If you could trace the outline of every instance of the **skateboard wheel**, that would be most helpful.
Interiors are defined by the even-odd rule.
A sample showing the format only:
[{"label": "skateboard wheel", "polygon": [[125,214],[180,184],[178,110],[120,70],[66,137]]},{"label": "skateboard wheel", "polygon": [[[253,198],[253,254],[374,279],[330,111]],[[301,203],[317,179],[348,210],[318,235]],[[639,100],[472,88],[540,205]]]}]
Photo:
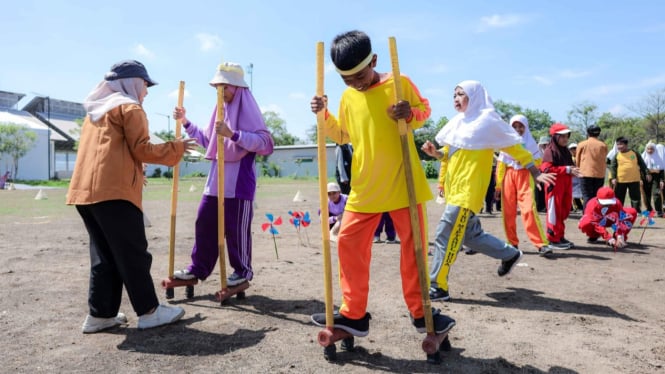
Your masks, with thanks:
[{"label": "skateboard wheel", "polygon": [[174,289],[172,288],[166,288],[165,293],[165,298],[168,299],[173,299],[174,297]]},{"label": "skateboard wheel", "polygon": [[452,347],[448,335],[443,341],[440,346],[439,350],[442,352],[448,352],[452,350]]},{"label": "skateboard wheel", "polygon": [[336,347],[334,343],[330,345],[325,347],[324,348],[324,358],[328,361],[332,361],[336,360]]},{"label": "skateboard wheel", "polygon": [[190,299],[194,297],[194,287],[193,285],[190,285],[186,286],[186,296],[189,300]]},{"label": "skateboard wheel", "polygon": [[236,299],[241,300],[242,300],[246,298],[246,295],[244,291],[243,291],[236,293]]},{"label": "skateboard wheel", "polygon": [[438,351],[432,354],[427,354],[427,363],[429,364],[433,364],[440,365],[442,361],[439,353]]},{"label": "skateboard wheel", "polygon": [[352,335],[351,337],[343,339],[340,345],[340,348],[345,351],[352,352],[353,352],[355,348],[354,345],[354,338]]}]

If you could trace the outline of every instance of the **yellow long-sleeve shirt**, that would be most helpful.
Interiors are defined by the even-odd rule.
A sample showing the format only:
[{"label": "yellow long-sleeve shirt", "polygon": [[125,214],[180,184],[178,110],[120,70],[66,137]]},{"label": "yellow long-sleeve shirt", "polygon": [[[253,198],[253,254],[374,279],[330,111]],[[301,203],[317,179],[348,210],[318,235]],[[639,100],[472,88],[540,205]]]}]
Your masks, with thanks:
[{"label": "yellow long-sleeve shirt", "polygon": [[[455,149],[451,148],[448,159],[445,181],[445,195],[447,203],[453,205],[469,209],[475,213],[479,212],[483,205],[485,195],[491,178],[493,149],[472,150],[462,149]],[[533,165],[533,156],[520,143],[516,145],[501,149],[527,168]]]},{"label": "yellow long-sleeve shirt", "polygon": [[[397,123],[387,114],[387,108],[395,103],[394,78],[391,76],[362,92],[348,87],[341,96],[338,119],[330,114],[326,120],[326,135],[339,144],[351,142],[354,147],[351,169],[352,189],[345,208],[350,211],[368,213],[377,213],[403,208],[409,206],[400,140]],[[409,151],[417,204],[432,199],[432,194],[427,183],[414,142],[412,130],[421,127],[431,112],[428,100],[422,97],[414,84],[406,77],[402,75],[403,99],[410,103],[413,115],[409,125],[408,137]]]}]

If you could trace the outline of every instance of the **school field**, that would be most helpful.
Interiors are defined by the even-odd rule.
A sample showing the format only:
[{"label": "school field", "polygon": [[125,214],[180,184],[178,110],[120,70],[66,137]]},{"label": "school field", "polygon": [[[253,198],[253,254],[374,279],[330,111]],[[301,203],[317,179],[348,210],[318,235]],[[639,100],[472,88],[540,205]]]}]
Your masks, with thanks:
[{"label": "school field", "polygon": [[[450,335],[453,351],[445,352],[440,367],[427,364],[421,347],[422,337],[411,325],[401,293],[398,244],[374,244],[368,311],[372,314],[369,337],[356,339],[356,352],[338,352],[336,363],[327,362],[315,338],[320,329],[310,323],[309,315],[324,310],[322,238],[318,218],[318,182],[287,179],[261,179],[258,190],[253,228],[255,278],[245,300],[232,300],[229,306],[220,306],[212,297],[220,288],[218,271],[195,289],[195,297],[187,300],[181,287],[171,302],[185,308],[186,316],[174,325],[138,332],[137,319],[125,294],[121,310],[127,314],[130,325],[87,336],[79,331],[86,314],[89,264],[87,233],[75,209],[64,205],[65,189],[44,189],[47,200],[34,200],[38,190],[0,191],[0,294],[1,372],[36,373],[98,372],[103,373],[356,373],[373,372],[418,373],[436,372],[467,373],[662,373],[665,369],[665,219],[645,229],[637,226],[629,237],[630,246],[615,253],[608,246],[587,244],[576,226],[579,215],[573,214],[567,223],[567,237],[576,243],[576,249],[558,252],[551,260],[539,257],[520,230],[520,248],[526,251],[521,264],[506,278],[496,276],[498,261],[484,256],[459,254],[450,276],[451,302],[432,302],[458,321]],[[161,300],[166,301],[159,283],[167,275],[170,220],[170,183],[152,180],[145,192],[145,211],[153,225],[146,230],[153,259],[152,274]],[[176,270],[188,264],[193,239],[193,226],[204,180],[184,179],[180,181],[176,227]],[[279,255],[277,260],[272,236],[260,228],[269,212],[284,220],[275,239]],[[288,221],[290,211],[310,212],[313,224],[298,233]],[[503,238],[499,215],[480,214],[484,229]],[[433,201],[428,204],[430,242],[443,207]],[[336,249],[332,244],[334,299],[338,304]],[[305,201],[292,202],[298,190]],[[644,230],[641,246],[637,244]]]}]

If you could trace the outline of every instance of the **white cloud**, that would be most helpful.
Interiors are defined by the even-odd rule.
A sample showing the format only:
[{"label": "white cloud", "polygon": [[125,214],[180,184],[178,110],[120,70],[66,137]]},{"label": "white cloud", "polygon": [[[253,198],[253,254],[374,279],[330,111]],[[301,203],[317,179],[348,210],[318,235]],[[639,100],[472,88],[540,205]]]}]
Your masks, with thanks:
[{"label": "white cloud", "polygon": [[288,95],[290,99],[299,100],[303,100],[307,99],[307,97],[304,93],[300,92],[293,92]]},{"label": "white cloud", "polygon": [[606,111],[610,112],[613,115],[617,116],[628,113],[628,111],[626,107],[620,104],[618,104],[611,107]]},{"label": "white cloud", "polygon": [[543,76],[535,75],[531,77],[533,78],[532,79],[539,83],[540,83],[543,85],[549,86],[553,84],[554,82],[550,78]]},{"label": "white cloud", "polygon": [[222,44],[222,41],[220,37],[216,35],[204,33],[200,33],[196,35],[196,37],[200,44],[200,50],[205,52],[208,51],[219,48]]},{"label": "white cloud", "polygon": [[505,28],[515,26],[524,23],[528,20],[526,16],[522,15],[514,14],[509,14],[505,15],[493,14],[495,15],[481,17],[477,32],[484,32],[492,29]]},{"label": "white cloud", "polygon": [[283,110],[282,109],[279,105],[272,103],[273,104],[269,104],[266,106],[260,106],[260,109],[262,113],[264,113],[268,111],[271,111],[276,113],[280,115],[283,114]]},{"label": "white cloud", "polygon": [[155,55],[152,51],[145,47],[143,44],[139,43],[133,47],[133,52],[139,56],[149,58],[153,58]]},{"label": "white cloud", "polygon": [[[179,93],[179,89],[175,89],[168,94],[168,97],[177,99]],[[190,97],[190,94],[188,90],[186,89],[185,88],[184,95],[185,98]]]}]

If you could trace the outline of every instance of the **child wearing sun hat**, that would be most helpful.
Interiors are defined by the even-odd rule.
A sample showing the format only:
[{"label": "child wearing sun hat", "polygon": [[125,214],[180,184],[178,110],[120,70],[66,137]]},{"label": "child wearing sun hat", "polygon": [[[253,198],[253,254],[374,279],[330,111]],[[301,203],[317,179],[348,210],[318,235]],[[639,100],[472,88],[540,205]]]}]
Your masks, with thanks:
[{"label": "child wearing sun hat", "polygon": [[[185,107],[176,107],[173,115],[176,120],[181,120],[188,136],[196,139],[200,146],[206,148],[205,158],[211,161],[210,171],[204,189],[195,224],[195,241],[191,256],[192,261],[189,266],[174,273],[175,278],[186,280],[195,278],[206,279],[214,269],[218,258],[218,198],[224,198],[224,218],[227,250],[230,264],[234,271],[228,278],[228,286],[236,286],[253,278],[251,226],[256,185],[255,159],[257,155],[272,155],[274,145],[272,137],[266,126],[261,112],[243,76],[243,69],[239,64],[227,62],[219,65],[210,83],[213,87],[224,86],[224,118],[216,118],[217,108],[213,108],[213,113],[207,128],[202,129],[187,119]],[[224,196],[218,196],[217,153],[217,135],[224,136]]]}]

